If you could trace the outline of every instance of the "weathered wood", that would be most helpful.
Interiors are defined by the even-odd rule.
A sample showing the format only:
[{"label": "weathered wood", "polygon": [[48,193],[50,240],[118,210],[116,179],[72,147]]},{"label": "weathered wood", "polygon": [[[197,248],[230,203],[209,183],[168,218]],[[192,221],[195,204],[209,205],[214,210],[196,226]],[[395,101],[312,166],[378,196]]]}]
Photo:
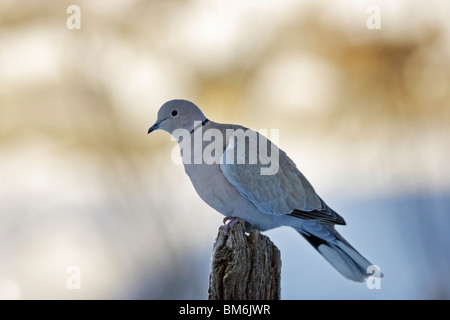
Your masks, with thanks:
[{"label": "weathered wood", "polygon": [[240,221],[233,226],[226,236],[223,231],[224,226],[220,227],[216,241],[213,247],[211,269],[209,279],[209,286],[208,295],[210,300],[276,300],[280,299],[280,285],[281,263],[280,253],[277,247],[271,242],[269,238],[261,234],[256,230],[252,231],[248,236],[245,232],[245,228],[243,223]]}]

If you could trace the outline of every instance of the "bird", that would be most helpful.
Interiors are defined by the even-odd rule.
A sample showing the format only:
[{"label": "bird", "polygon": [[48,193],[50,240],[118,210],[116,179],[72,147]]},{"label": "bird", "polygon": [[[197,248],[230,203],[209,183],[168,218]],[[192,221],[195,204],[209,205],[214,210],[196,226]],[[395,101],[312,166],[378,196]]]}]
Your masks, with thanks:
[{"label": "bird", "polygon": [[[167,132],[178,141],[185,171],[200,198],[211,207],[225,216],[224,223],[229,220],[225,233],[236,221],[243,220],[247,232],[255,229],[264,231],[284,226],[292,227],[300,234],[345,278],[361,283],[370,276],[368,269],[372,264],[347,242],[335,229],[335,225],[346,225],[345,220],[319,197],[310,183],[284,151],[278,148],[274,143],[258,132],[243,126],[213,122],[206,117],[197,105],[185,99],[174,99],[163,104],[157,114],[157,120],[148,130],[148,134],[159,129]],[[239,139],[238,133],[245,135],[249,139]],[[209,153],[213,159],[200,159]],[[256,139],[257,145],[251,144]],[[251,157],[256,153],[256,159]],[[270,148],[270,157],[267,155]]]}]

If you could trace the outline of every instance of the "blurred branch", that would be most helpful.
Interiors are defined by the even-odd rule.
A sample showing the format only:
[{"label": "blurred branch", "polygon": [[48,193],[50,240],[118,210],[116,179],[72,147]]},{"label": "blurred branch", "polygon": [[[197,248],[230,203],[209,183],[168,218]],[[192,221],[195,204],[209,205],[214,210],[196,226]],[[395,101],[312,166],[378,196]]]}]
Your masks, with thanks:
[{"label": "blurred branch", "polygon": [[280,300],[280,284],[281,264],[280,253],[277,247],[271,242],[269,238],[261,234],[256,230],[252,231],[249,235],[245,235],[245,228],[243,223],[240,221],[233,226],[227,235],[224,234],[224,226],[220,227],[216,241],[213,248],[211,271],[209,278],[209,286],[208,295],[210,300]]}]

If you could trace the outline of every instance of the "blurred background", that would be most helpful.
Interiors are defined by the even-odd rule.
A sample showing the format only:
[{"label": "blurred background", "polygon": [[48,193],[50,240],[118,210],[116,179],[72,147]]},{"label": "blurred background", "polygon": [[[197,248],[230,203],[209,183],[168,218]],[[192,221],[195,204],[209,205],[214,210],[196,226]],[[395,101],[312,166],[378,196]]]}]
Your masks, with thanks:
[{"label": "blurred background", "polygon": [[[380,289],[369,290],[365,284],[357,284],[343,278],[295,231],[284,227],[266,233],[282,252],[282,299],[448,299],[450,295],[450,147],[450,2],[436,0],[360,1],[216,0],[166,1],[121,0],[49,1],[1,0],[0,9],[0,299],[206,299],[211,249],[223,217],[200,200],[181,166],[170,161],[174,143],[165,131],[146,136],[160,106],[169,99],[185,98],[199,105],[207,117],[217,122],[238,123],[254,129],[280,129],[280,145],[312,183],[320,196],[346,219],[347,225],[336,229],[384,273]],[[68,30],[66,7],[74,4],[81,8],[81,30]],[[367,28],[369,5],[380,7],[381,30]],[[67,289],[70,265],[79,266],[81,289]]]}]

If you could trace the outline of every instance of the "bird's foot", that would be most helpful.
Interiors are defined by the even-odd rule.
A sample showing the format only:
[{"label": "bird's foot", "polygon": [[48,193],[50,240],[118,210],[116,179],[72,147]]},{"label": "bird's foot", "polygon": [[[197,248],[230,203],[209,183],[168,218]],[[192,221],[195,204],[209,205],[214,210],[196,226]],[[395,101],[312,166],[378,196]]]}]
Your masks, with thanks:
[{"label": "bird's foot", "polygon": [[[234,224],[240,220],[240,218],[229,216],[228,216],[223,219],[223,222],[225,225],[223,232],[224,232],[224,235],[228,235],[228,233],[232,228]],[[230,221],[227,225],[226,223],[229,219]]]}]

